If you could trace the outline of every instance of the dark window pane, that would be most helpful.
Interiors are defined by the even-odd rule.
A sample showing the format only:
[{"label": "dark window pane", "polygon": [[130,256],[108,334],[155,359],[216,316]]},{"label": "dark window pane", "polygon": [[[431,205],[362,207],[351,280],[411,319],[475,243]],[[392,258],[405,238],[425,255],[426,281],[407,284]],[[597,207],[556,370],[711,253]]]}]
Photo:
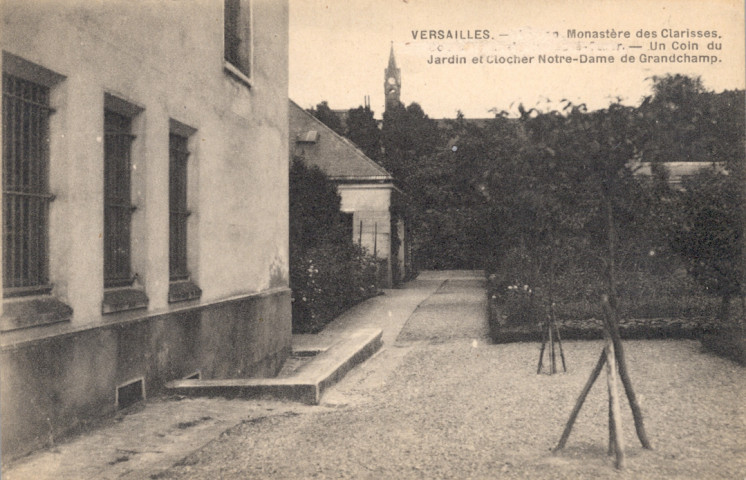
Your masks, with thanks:
[{"label": "dark window pane", "polygon": [[239,46],[241,42],[239,32],[240,0],[224,0],[224,51],[225,59],[236,66],[240,66]]}]

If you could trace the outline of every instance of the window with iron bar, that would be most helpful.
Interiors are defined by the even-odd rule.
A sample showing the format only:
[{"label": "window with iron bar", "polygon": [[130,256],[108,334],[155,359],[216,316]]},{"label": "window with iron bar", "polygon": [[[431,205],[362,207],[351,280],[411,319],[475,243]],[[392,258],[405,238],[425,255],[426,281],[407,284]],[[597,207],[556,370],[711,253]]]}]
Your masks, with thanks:
[{"label": "window with iron bar", "polygon": [[3,173],[2,177],[3,199],[3,293],[5,297],[51,292],[49,281],[48,246],[49,203],[54,198],[49,191],[49,116],[53,111],[50,107],[48,87],[8,74],[3,74],[3,115]]},{"label": "window with iron bar", "polygon": [[135,208],[131,202],[131,144],[135,137],[131,132],[131,118],[105,109],[104,120],[105,133],[104,150],[104,287],[114,287],[131,285],[134,279],[131,270],[131,217]]},{"label": "window with iron bar", "polygon": [[190,214],[187,205],[187,162],[189,157],[188,144],[188,138],[171,132],[169,137],[170,155],[170,172],[169,195],[170,225],[169,262],[170,280],[175,281],[189,279],[189,272],[187,266],[187,220]]}]

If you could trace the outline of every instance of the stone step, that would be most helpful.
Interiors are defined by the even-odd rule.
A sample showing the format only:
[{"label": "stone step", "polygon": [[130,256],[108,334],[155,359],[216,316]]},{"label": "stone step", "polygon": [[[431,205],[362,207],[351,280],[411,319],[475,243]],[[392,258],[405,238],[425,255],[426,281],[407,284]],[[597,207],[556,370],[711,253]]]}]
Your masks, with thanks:
[{"label": "stone step", "polygon": [[289,377],[281,378],[213,379],[183,379],[170,382],[165,386],[170,392],[188,396],[220,396],[236,398],[268,397],[296,401],[313,405],[319,404],[323,391],[342,379],[347,372],[373,355],[382,345],[382,329],[360,329],[347,332]]}]

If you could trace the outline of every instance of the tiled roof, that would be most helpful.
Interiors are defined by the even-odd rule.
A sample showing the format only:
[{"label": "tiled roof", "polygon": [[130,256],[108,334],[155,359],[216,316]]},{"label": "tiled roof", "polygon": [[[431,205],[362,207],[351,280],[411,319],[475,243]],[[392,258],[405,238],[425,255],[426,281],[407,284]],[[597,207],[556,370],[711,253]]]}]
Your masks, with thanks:
[{"label": "tiled roof", "polygon": [[290,99],[289,111],[290,156],[302,156],[308,165],[315,165],[322,169],[330,178],[338,180],[377,181],[393,181],[393,177],[382,167],[363,153],[349,140],[339,135],[303,109]]}]

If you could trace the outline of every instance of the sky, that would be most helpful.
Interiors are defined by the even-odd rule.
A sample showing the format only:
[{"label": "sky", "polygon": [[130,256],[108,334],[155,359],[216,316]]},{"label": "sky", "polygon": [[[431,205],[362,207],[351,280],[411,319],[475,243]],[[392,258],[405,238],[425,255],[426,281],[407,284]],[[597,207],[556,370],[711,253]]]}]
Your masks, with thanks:
[{"label": "sky", "polygon": [[[589,109],[604,108],[617,98],[627,105],[636,105],[651,92],[652,77],[678,73],[700,77],[706,89],[717,91],[746,87],[746,62],[743,1],[728,0],[376,0],[290,0],[290,98],[306,109],[326,100],[333,109],[350,109],[363,104],[366,95],[379,119],[384,107],[384,74],[392,44],[402,80],[401,99],[404,104],[419,103],[431,118],[454,118],[459,110],[471,118],[492,116],[495,111],[517,112],[518,104],[545,111],[560,107],[563,100],[586,104]],[[436,58],[462,61],[467,63],[437,63]],[[589,38],[572,37],[571,29]],[[519,63],[486,63],[490,61],[514,61]],[[463,39],[438,38],[450,34]]]}]

